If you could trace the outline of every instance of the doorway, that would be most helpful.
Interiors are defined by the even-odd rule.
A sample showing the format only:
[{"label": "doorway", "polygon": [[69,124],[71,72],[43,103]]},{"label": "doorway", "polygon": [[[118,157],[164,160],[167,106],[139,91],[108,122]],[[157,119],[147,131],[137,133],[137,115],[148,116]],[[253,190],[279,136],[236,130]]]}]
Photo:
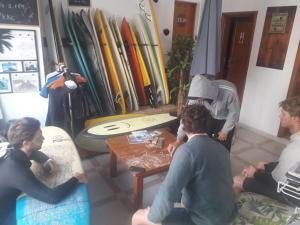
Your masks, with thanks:
[{"label": "doorway", "polygon": [[[287,98],[289,97],[300,96],[300,56],[300,41],[299,43],[297,53],[291,78],[288,91]],[[290,134],[287,128],[280,127],[278,133],[278,137],[288,137]]]},{"label": "doorway", "polygon": [[246,80],[246,79],[250,56],[252,45],[253,36],[255,28],[257,13],[257,11],[253,12],[246,12],[224,13],[222,15],[222,23],[221,46],[221,58],[220,73],[216,77],[216,79],[224,79],[229,81],[235,84],[237,88],[238,95],[242,104],[242,102]]},{"label": "doorway", "polygon": [[180,1],[175,1],[174,14],[173,25],[172,46],[174,45],[174,42],[177,36],[182,36],[194,39],[194,34],[195,16],[197,3],[193,3]]}]

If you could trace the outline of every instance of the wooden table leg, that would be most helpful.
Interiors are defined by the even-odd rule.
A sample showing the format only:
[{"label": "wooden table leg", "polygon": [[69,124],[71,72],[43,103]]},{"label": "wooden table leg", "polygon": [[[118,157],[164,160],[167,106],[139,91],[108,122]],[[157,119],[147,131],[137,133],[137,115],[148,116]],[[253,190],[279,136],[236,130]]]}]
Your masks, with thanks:
[{"label": "wooden table leg", "polygon": [[143,176],[133,176],[134,180],[134,194],[133,198],[134,204],[134,210],[136,210],[142,208],[143,194]]},{"label": "wooden table leg", "polygon": [[116,154],[111,151],[110,152],[110,173],[111,177],[115,177],[117,174],[117,158]]}]

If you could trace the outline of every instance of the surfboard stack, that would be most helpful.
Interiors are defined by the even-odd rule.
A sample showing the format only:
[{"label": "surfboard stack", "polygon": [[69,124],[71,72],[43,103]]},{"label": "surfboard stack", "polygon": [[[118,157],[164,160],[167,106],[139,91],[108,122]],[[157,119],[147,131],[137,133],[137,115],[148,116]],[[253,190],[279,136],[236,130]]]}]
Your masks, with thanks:
[{"label": "surfboard stack", "polygon": [[157,27],[152,1],[149,1],[152,20],[149,20],[142,15],[138,15],[130,22],[125,18],[107,17],[105,13],[99,9],[91,9],[87,11],[82,10],[76,13],[62,7],[62,13],[64,30],[73,56],[80,73],[87,78],[89,92],[95,107],[99,114],[104,115],[124,114],[129,112],[138,110],[139,106],[150,105],[154,107],[169,103],[169,92]]}]

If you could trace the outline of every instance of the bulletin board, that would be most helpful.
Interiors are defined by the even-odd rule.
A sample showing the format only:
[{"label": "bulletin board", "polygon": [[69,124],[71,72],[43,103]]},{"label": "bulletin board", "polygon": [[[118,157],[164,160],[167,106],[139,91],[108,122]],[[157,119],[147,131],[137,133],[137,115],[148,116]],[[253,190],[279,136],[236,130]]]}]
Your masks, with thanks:
[{"label": "bulletin board", "polygon": [[283,69],[284,64],[289,42],[292,29],[297,6],[285,6],[283,7],[268,7],[267,10],[264,26],[257,62],[257,66],[259,66],[277,69]]},{"label": "bulletin board", "polygon": [[0,94],[5,93],[15,93],[34,92],[39,91],[40,87],[40,69],[37,50],[36,31],[34,30],[8,29],[0,29]]}]

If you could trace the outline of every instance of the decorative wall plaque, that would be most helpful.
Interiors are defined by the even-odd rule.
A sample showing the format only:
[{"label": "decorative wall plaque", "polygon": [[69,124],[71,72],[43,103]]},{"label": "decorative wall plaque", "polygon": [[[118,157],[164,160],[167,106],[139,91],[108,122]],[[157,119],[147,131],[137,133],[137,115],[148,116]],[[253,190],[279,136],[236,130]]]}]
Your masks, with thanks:
[{"label": "decorative wall plaque", "polygon": [[286,6],[282,7],[268,7],[267,10],[262,37],[260,45],[258,57],[256,66],[259,66],[277,69],[283,69],[284,64],[289,42],[292,29],[297,6]]},{"label": "decorative wall plaque", "polygon": [[274,13],[273,12],[270,26],[270,30],[269,33],[285,33],[286,25],[288,18],[288,13]]}]

